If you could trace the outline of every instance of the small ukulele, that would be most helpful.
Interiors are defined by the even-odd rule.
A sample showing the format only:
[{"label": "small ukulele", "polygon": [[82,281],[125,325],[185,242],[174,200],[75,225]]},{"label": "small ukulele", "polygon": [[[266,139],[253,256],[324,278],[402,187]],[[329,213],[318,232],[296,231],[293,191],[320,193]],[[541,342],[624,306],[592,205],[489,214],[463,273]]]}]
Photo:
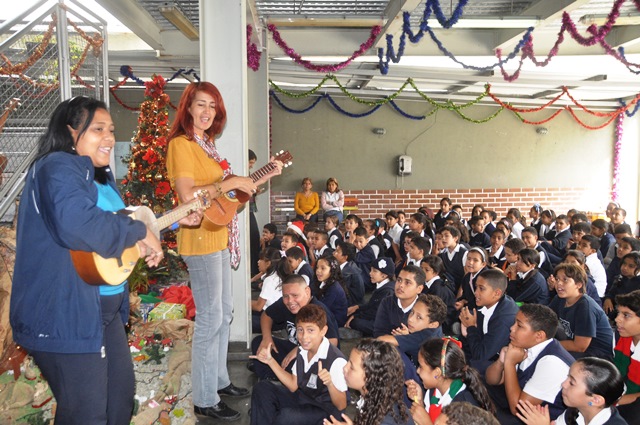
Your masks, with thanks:
[{"label": "small ukulele", "polygon": [[[232,190],[216,198],[211,201],[211,207],[204,211],[204,220],[219,226],[223,226],[227,224],[231,221],[239,206],[245,203],[251,198],[252,194],[237,190]],[[275,167],[271,162],[250,175],[249,177],[255,182],[275,169]],[[292,155],[287,151],[281,151],[275,156],[274,160],[278,160],[282,162],[285,167],[291,165]],[[233,177],[235,175],[229,175],[225,179]]]},{"label": "small ukulele", "polygon": [[[125,249],[120,258],[105,258],[93,252],[81,251],[70,251],[76,271],[84,281],[92,285],[118,285],[125,281],[131,273],[138,260],[143,255],[137,243],[130,247]],[[182,205],[157,218],[149,207],[143,206],[125,208],[117,213],[124,214],[141,221],[158,237],[161,230],[169,226],[198,209],[204,209],[209,207],[210,202],[206,191],[199,191],[194,201]]]}]

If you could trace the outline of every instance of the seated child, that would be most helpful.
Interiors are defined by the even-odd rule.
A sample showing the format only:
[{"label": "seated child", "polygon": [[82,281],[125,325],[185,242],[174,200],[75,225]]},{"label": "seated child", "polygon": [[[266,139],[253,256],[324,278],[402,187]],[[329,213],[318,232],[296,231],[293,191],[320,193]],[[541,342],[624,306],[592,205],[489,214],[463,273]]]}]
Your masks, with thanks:
[{"label": "seated child", "polygon": [[407,265],[411,264],[415,265],[419,267],[422,260],[426,255],[428,255],[431,249],[431,243],[429,239],[425,237],[415,236],[411,238],[408,250],[408,258]]},{"label": "seated child", "polygon": [[464,353],[460,347],[460,342],[449,337],[433,338],[426,341],[420,347],[418,358],[419,364],[418,373],[422,381],[422,385],[412,380],[406,381],[408,397],[414,401],[411,410],[415,422],[419,424],[429,424],[436,421],[444,407],[454,402],[467,402],[495,414],[495,408],[483,383],[478,371],[468,366],[466,362]]},{"label": "seated child", "polygon": [[370,339],[363,339],[351,351],[347,365],[344,369],[344,377],[348,387],[359,392],[361,397],[356,404],[357,412],[353,421],[345,414],[340,417],[332,416],[324,421],[325,425],[353,424],[372,425],[414,425],[408,410],[403,401],[403,364],[397,350],[389,344],[384,342]]},{"label": "seated child", "polygon": [[343,283],[339,265],[337,260],[331,256],[325,256],[318,259],[316,263],[315,272],[315,276],[311,287],[313,295],[330,309],[334,316],[339,327],[342,327],[346,323],[348,303],[346,294],[347,290]]},{"label": "seated child", "polygon": [[336,215],[332,215],[328,216],[325,216],[325,229],[328,235],[329,239],[329,245],[331,249],[335,250],[339,242],[343,241],[343,237],[339,230],[339,217]]},{"label": "seated child", "polygon": [[434,295],[441,299],[445,304],[447,309],[446,318],[442,325],[443,332],[448,335],[452,333],[452,325],[458,320],[458,314],[455,305],[456,299],[453,292],[453,288],[451,284],[443,279],[444,271],[444,266],[441,258],[435,255],[427,255],[421,263],[421,267],[425,275],[425,285],[422,293],[426,295]]},{"label": "seated child", "polygon": [[615,250],[615,257],[609,264],[606,270],[607,278],[607,290],[610,290],[615,280],[621,273],[621,265],[623,257],[629,253],[636,251],[640,251],[640,241],[634,237],[625,236],[617,243],[618,247]]},{"label": "seated child", "polygon": [[526,248],[525,244],[522,240],[514,238],[506,241],[504,245],[504,253],[505,261],[501,269],[506,274],[509,279],[514,279],[517,273],[515,266],[517,261],[517,256],[520,251]]},{"label": "seated child", "polygon": [[346,327],[362,332],[364,336],[373,336],[374,324],[378,310],[382,300],[394,294],[395,278],[395,269],[392,261],[389,257],[385,257],[375,260],[371,263],[370,280],[375,285],[375,289],[372,294],[368,302],[348,307],[348,316],[350,316],[345,326]]},{"label": "seated child", "polygon": [[301,275],[308,285],[309,285],[314,274],[313,270],[309,264],[304,260],[304,254],[302,250],[298,247],[289,248],[286,252],[286,259],[288,263],[290,271],[293,274]]},{"label": "seated child", "polygon": [[407,324],[408,316],[424,286],[425,280],[425,275],[421,268],[413,265],[408,265],[401,271],[396,280],[394,290],[394,295],[387,297],[381,301],[375,319],[373,329],[373,337],[390,334],[394,330]]},{"label": "seated child", "polygon": [[327,232],[323,230],[315,230],[315,243],[314,256],[316,260],[323,256],[331,255],[334,250],[329,245],[329,236]]},{"label": "seated child", "polygon": [[614,227],[614,232],[613,232],[616,242],[616,244],[611,245],[604,259],[604,264],[607,268],[615,257],[616,259],[616,253],[618,246],[622,240],[626,237],[634,237],[631,230],[630,226],[627,224],[621,224]]},{"label": "seated child", "polygon": [[623,256],[620,275],[614,281],[604,298],[603,308],[610,318],[615,318],[616,315],[615,300],[617,296],[629,293],[640,288],[640,276],[637,275],[640,273],[640,253],[636,252],[631,252]]},{"label": "seated child", "polygon": [[[496,226],[495,222],[497,219],[497,214],[491,210],[483,209],[481,215],[485,221],[485,225],[484,232],[490,235],[496,230]],[[506,241],[506,236],[505,239]]]},{"label": "seated child", "polygon": [[470,309],[476,309],[475,284],[477,277],[483,270],[487,269],[487,259],[488,255],[484,249],[480,247],[472,247],[467,253],[465,270],[467,271],[462,280],[462,285],[458,288],[457,295],[456,309],[459,310],[464,306],[466,306]]},{"label": "seated child", "polygon": [[282,280],[286,277],[281,262],[281,256],[279,250],[275,248],[267,248],[260,252],[258,262],[259,273],[262,283],[261,291],[257,299],[251,301],[252,317],[252,328],[254,333],[258,333],[261,331],[260,326],[260,317],[263,311],[282,297]]},{"label": "seated child", "polygon": [[360,270],[354,262],[356,254],[356,249],[353,244],[343,241],[339,241],[333,255],[339,263],[341,270],[343,282],[347,290],[347,298],[349,307],[363,303],[365,290],[363,278]]},{"label": "seated child", "polygon": [[506,259],[504,256],[504,248],[505,236],[503,231],[495,229],[492,233],[490,237],[489,260],[488,262],[490,267],[493,267],[501,269],[506,261]]},{"label": "seated child", "polygon": [[362,227],[358,227],[353,231],[354,237],[354,241],[353,243],[356,248],[356,253],[355,262],[361,271],[365,285],[365,289],[370,288],[372,285],[369,279],[370,263],[376,259],[373,249],[367,243],[367,238],[368,238],[366,230]]},{"label": "seated child", "polygon": [[326,313],[320,306],[308,305],[299,310],[296,317],[297,338],[299,345],[291,373],[286,371],[271,354],[271,346],[264,347],[257,354],[250,357],[268,365],[283,385],[279,386],[269,381],[260,381],[253,388],[251,404],[251,424],[257,425],[282,423],[321,424],[323,419],[329,415],[339,416],[347,406],[347,386],[344,378],[343,369],[347,362],[342,352],[330,343],[325,336],[328,330]]},{"label": "seated child", "polygon": [[385,215],[385,219],[387,223],[388,228],[387,233],[392,239],[392,249],[395,255],[391,257],[395,260],[401,257],[400,254],[400,248],[399,248],[401,241],[400,237],[403,230],[402,226],[400,225],[397,211],[393,210],[389,210]]},{"label": "seated child", "polygon": [[409,251],[411,244],[412,239],[416,237],[420,237],[418,233],[411,231],[403,232],[401,239],[402,241],[403,252],[405,252],[404,257],[399,259],[399,261],[395,261],[396,267],[396,277],[402,269],[406,266],[412,263],[410,256]]},{"label": "seated child", "polygon": [[616,301],[618,312],[615,322],[620,337],[615,348],[614,363],[622,375],[626,386],[625,393],[617,404],[622,416],[632,425],[640,424],[640,350],[638,346],[640,339],[640,290],[636,290],[626,294],[617,296]]},{"label": "seated child", "polygon": [[560,325],[556,337],[567,351],[577,358],[587,356],[597,356],[609,360],[613,359],[613,333],[607,317],[604,312],[593,299],[585,294],[585,288],[587,277],[584,269],[577,265],[566,263],[562,263],[555,268],[554,272],[556,279],[556,297],[550,302],[549,306],[558,316]]},{"label": "seated child", "polygon": [[471,247],[478,246],[487,249],[491,246],[490,236],[484,232],[485,222],[482,216],[473,216],[469,221],[469,225],[471,229],[469,244]]},{"label": "seated child", "polygon": [[511,297],[518,303],[534,303],[546,305],[549,303],[549,292],[546,281],[537,268],[539,263],[539,254],[536,250],[527,248],[519,252],[516,264],[517,275],[517,279],[508,281],[507,295]]},{"label": "seated child", "polygon": [[462,326],[463,346],[469,364],[483,374],[486,369],[496,358],[501,348],[509,343],[509,330],[514,321],[518,307],[511,297],[505,294],[508,282],[506,276],[500,270],[488,269],[479,274],[475,283],[476,305],[481,308],[477,311],[464,306],[460,314],[460,318]]},{"label": "seated child", "polygon": [[434,423],[434,425],[499,425],[498,420],[489,412],[467,402],[454,402],[444,407],[441,414]]},{"label": "seated child", "polygon": [[567,245],[566,250],[578,249],[578,245],[583,236],[590,234],[591,228],[590,224],[585,222],[580,222],[571,225],[571,232],[572,236]]},{"label": "seated child", "polygon": [[[568,376],[562,384],[562,396],[567,409],[555,421],[555,425],[580,424],[626,425],[627,423],[616,408],[615,405],[624,390],[624,383],[622,377],[616,368],[608,361],[593,357],[587,357],[578,360],[572,364]],[[529,402],[525,401],[520,405],[518,417],[526,424],[547,425],[551,423],[547,406],[543,409],[537,408]]]},{"label": "seated child", "polygon": [[452,202],[449,197],[443,197],[440,201],[440,207],[439,211],[435,214],[434,218],[434,222],[436,229],[441,228],[445,226],[445,222],[451,210]]},{"label": "seated child", "polygon": [[462,280],[465,274],[465,269],[467,249],[460,244],[459,245],[460,233],[458,229],[452,226],[445,226],[441,232],[443,245],[444,243],[445,249],[439,255],[443,262],[445,267],[447,279],[454,284],[457,292],[462,284]]},{"label": "seated child", "polygon": [[[419,212],[417,213],[411,214],[407,222],[407,229],[403,230],[400,237],[400,241],[405,241],[405,235],[409,232],[413,232],[422,237],[426,237],[432,239],[433,235],[431,231],[431,223],[425,214]],[[405,258],[408,252],[403,245],[399,245],[399,250],[400,254],[403,259]]]},{"label": "seated child", "polygon": [[398,347],[399,351],[404,354],[413,361],[415,366],[418,367],[418,352],[423,342],[432,338],[440,338],[442,335],[442,324],[446,318],[446,306],[443,301],[436,296],[420,294],[411,311],[407,320],[407,325],[403,324],[389,335],[383,335],[377,338]]},{"label": "seated child", "polygon": [[[325,310],[328,329],[327,337],[333,345],[338,346],[338,327],[332,313],[326,306],[311,295],[311,289],[300,275],[289,275],[282,281],[282,289],[283,297],[264,310],[260,318],[260,322],[262,334],[255,337],[252,342],[252,353],[256,354],[266,347],[271,346],[274,352],[273,356],[284,368],[290,370],[298,346],[297,329],[295,324],[296,316],[301,308],[309,304],[317,305]],[[257,361],[252,361],[249,367],[261,379],[273,377],[273,372],[265,365]],[[274,338],[272,332],[276,327],[283,328],[287,330],[287,339]]]},{"label": "seated child", "polygon": [[563,256],[567,245],[571,237],[569,222],[567,216],[563,214],[557,216],[555,222],[556,224],[555,229],[546,234],[544,243],[546,244],[547,251],[559,257]]},{"label": "seated child", "polygon": [[553,256],[554,261],[545,250],[542,244],[538,240],[538,235],[536,229],[533,227],[525,227],[522,231],[522,240],[527,248],[532,249],[537,251],[539,255],[539,261],[538,268],[543,275],[545,280],[553,271],[553,262],[558,263],[560,262],[560,258]]},{"label": "seated child", "polygon": [[281,245],[281,255],[286,258],[286,251],[291,248],[296,247],[300,248],[304,254],[305,261],[307,259],[305,246],[300,242],[301,238],[298,234],[288,229],[284,234],[282,238]]},{"label": "seated child", "polygon": [[281,248],[281,240],[277,236],[277,226],[273,223],[267,223],[263,228],[261,242],[260,240],[261,247],[261,251],[269,247],[278,249],[279,251]]},{"label": "seated child", "polygon": [[584,235],[578,244],[578,249],[583,252],[586,258],[586,264],[590,272],[594,279],[596,288],[599,295],[602,299],[605,295],[607,287],[607,281],[606,272],[602,263],[598,258],[597,254],[600,247],[600,239],[593,235]]},{"label": "seated child", "polygon": [[355,240],[354,230],[359,227],[362,227],[363,223],[361,219],[355,214],[348,214],[345,218],[344,222],[345,226],[344,240],[353,244]]},{"label": "seated child", "polygon": [[[590,274],[587,266],[586,265],[586,258],[582,252],[577,250],[570,250],[565,255],[562,262],[579,265],[584,270],[587,275],[586,294],[590,297],[602,308],[602,304],[600,298],[597,293],[593,278]],[[548,287],[550,292],[550,299],[553,299],[556,295],[555,287],[556,279],[552,273],[547,280]]]},{"label": "seated child", "polygon": [[520,221],[523,220],[520,210],[516,208],[510,208],[507,213],[507,217],[513,224],[512,228],[512,232],[516,237],[522,239],[521,235],[522,229],[526,226]]},{"label": "seated child", "polygon": [[393,244],[393,238],[388,234],[387,229],[387,224],[385,220],[377,219],[375,221],[378,228],[378,232],[377,236],[378,240],[382,243],[384,250],[381,256],[390,257],[393,259],[395,258],[395,253],[392,246]]},{"label": "seated child", "polygon": [[595,219],[591,224],[591,234],[599,238],[601,243],[600,248],[600,252],[603,259],[607,254],[610,246],[616,243],[615,238],[612,234],[608,232],[608,223],[603,219]]},{"label": "seated child", "polygon": [[554,337],[558,324],[557,316],[549,307],[538,304],[524,304],[516,315],[515,320],[510,330],[510,343],[501,349],[499,357],[486,371],[486,380],[489,385],[502,386],[493,388],[494,400],[498,407],[498,418],[501,424],[518,422],[516,418],[518,404],[525,400],[535,405],[547,405],[552,420],[561,414],[563,409],[561,386],[574,359]]},{"label": "seated child", "polygon": [[555,225],[556,215],[554,211],[549,209],[541,211],[543,212],[540,215],[540,220],[542,224],[540,227],[538,235],[540,240],[545,239],[545,236],[551,231],[555,229]]},{"label": "seated child", "polygon": [[382,242],[377,238],[378,232],[378,226],[376,220],[368,219],[363,221],[363,226],[366,231],[367,244],[371,247],[373,251],[376,259],[382,256],[384,256],[385,248]]}]

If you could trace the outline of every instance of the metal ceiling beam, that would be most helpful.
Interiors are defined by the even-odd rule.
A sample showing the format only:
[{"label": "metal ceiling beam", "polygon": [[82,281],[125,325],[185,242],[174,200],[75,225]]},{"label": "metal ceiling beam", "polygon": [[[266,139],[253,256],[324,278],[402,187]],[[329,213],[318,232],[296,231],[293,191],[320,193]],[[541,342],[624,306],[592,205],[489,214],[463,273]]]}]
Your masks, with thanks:
[{"label": "metal ceiling beam", "polygon": [[374,46],[377,48],[386,46],[385,37],[387,33],[395,35],[399,31],[402,29],[403,23],[403,12],[406,11],[413,12],[420,4],[422,0],[401,0],[397,1],[391,1],[389,2],[385,11],[386,24],[383,26],[382,30],[375,40]]},{"label": "metal ceiling beam", "polygon": [[616,47],[625,47],[636,46],[640,41],[640,26],[635,25],[633,26],[624,26],[614,27],[611,31],[606,38],[607,42]]},{"label": "metal ceiling beam", "polygon": [[[570,12],[590,2],[592,0],[540,0],[522,12],[520,16],[538,16],[541,20],[537,28],[540,28],[561,18],[564,11]],[[525,32],[521,30],[513,30],[501,30],[496,33],[496,44],[492,51],[499,48],[506,50],[514,47],[521,39]]]},{"label": "metal ceiling beam", "polygon": [[95,0],[100,5],[127,27],[152,48],[156,50],[163,50],[163,46],[161,41],[160,28],[157,23],[148,12],[139,6],[135,0]]}]

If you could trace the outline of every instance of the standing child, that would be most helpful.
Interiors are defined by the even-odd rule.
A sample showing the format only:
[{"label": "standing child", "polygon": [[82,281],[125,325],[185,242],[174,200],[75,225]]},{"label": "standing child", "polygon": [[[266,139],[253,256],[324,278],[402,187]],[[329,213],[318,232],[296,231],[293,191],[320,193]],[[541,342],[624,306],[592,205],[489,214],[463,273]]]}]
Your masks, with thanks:
[{"label": "standing child", "polygon": [[477,311],[463,307],[460,316],[462,326],[463,346],[470,365],[483,373],[489,365],[497,356],[501,348],[509,343],[509,330],[514,321],[518,307],[511,297],[505,295],[507,284],[507,278],[500,270],[488,269],[478,275],[476,283],[476,305],[481,308]]},{"label": "standing child", "polygon": [[615,322],[620,337],[615,348],[614,363],[624,378],[626,387],[624,394],[618,403],[620,412],[630,425],[640,425],[640,350],[637,346],[640,342],[640,290],[636,290],[626,294],[617,296],[616,301],[618,312]]},{"label": "standing child", "polygon": [[440,207],[439,211],[435,214],[434,218],[434,222],[436,229],[443,227],[448,216],[450,214],[452,203],[451,199],[448,197],[443,197],[440,201]]},{"label": "standing child", "polygon": [[425,282],[423,294],[436,296],[444,302],[447,308],[447,315],[446,320],[442,324],[444,334],[452,334],[452,326],[457,320],[458,315],[455,306],[456,301],[453,290],[452,285],[444,280],[444,266],[440,257],[433,255],[429,255],[424,258],[420,265],[425,274]]},{"label": "standing child", "polygon": [[585,271],[579,266],[572,264],[562,263],[553,270],[556,277],[555,287],[557,295],[548,306],[558,315],[560,325],[557,337],[561,343],[574,357],[595,356],[610,360],[613,358],[613,348],[614,336],[607,317],[604,312],[593,299],[585,294],[585,287],[587,280]]},{"label": "standing child", "polygon": [[348,309],[348,316],[350,316],[345,326],[362,332],[364,336],[373,336],[374,324],[377,312],[382,301],[386,298],[394,295],[395,277],[395,266],[389,257],[385,257],[375,260],[371,264],[370,281],[376,286],[368,302],[350,307]]},{"label": "standing child", "polygon": [[[357,411],[353,423],[345,413],[340,417],[332,416],[328,419],[324,419],[323,425],[413,425],[414,423],[403,400],[403,363],[397,350],[389,344],[384,342],[370,339],[362,339],[350,353],[348,364],[344,368],[344,376],[348,387],[358,391],[362,398],[356,403]],[[339,419],[344,419],[344,423]]]},{"label": "standing child", "polygon": [[[620,374],[612,364],[605,360],[593,357],[587,357],[577,361],[571,366],[568,376],[562,384],[562,398],[568,409],[554,421],[556,425],[598,424],[607,425],[626,425],[627,423],[616,408],[615,405],[624,391],[624,382]],[[518,406],[519,412],[518,416],[526,425],[549,425],[551,422],[548,408],[537,408],[529,402],[525,401]]]},{"label": "standing child", "polygon": [[[495,408],[477,370],[468,366],[466,362],[464,353],[460,347],[460,342],[448,337],[443,338],[433,338],[426,341],[421,345],[418,356],[419,364],[418,373],[422,381],[422,386],[413,380],[406,381],[408,397],[413,400],[411,412],[415,422],[421,425],[430,425],[436,421],[444,407],[454,402],[467,402],[495,414]],[[423,396],[423,386],[426,390]]]},{"label": "standing child", "polygon": [[290,423],[320,424],[327,415],[339,416],[347,406],[347,387],[342,370],[346,364],[346,358],[338,348],[330,344],[325,336],[328,330],[326,312],[318,305],[306,305],[300,309],[296,316],[296,329],[299,346],[291,374],[287,372],[271,354],[271,344],[250,357],[268,365],[283,385],[279,386],[267,380],[258,382],[254,387],[252,396],[251,425]]},{"label": "standing child", "polygon": [[546,281],[537,268],[539,261],[539,255],[537,250],[527,248],[519,252],[516,264],[517,275],[517,279],[510,281],[507,290],[507,294],[519,303],[535,303],[545,305],[549,304],[549,292]]},{"label": "standing child", "polygon": [[340,267],[337,260],[331,256],[327,257],[321,257],[317,260],[315,270],[315,278],[311,287],[313,295],[330,309],[334,316],[339,327],[343,327],[347,319],[347,310],[348,306],[347,295],[347,290],[342,281],[342,277]]},{"label": "standing child", "polygon": [[383,335],[377,338],[398,347],[399,352],[404,354],[413,361],[415,366],[418,367],[418,352],[423,342],[432,338],[440,338],[442,335],[442,325],[446,317],[446,306],[443,301],[436,296],[420,294],[409,314],[406,327],[403,323],[400,328],[394,329],[390,335]]},{"label": "standing child", "polygon": [[373,337],[389,334],[394,330],[406,324],[409,314],[419,295],[423,291],[425,280],[425,275],[421,268],[413,265],[409,265],[403,269],[397,277],[394,289],[394,295],[386,298],[381,301],[375,319],[373,330]]},{"label": "standing child", "polygon": [[480,216],[475,216],[470,219],[468,223],[471,229],[469,244],[471,246],[478,246],[487,249],[491,246],[490,236],[484,232],[485,223],[484,219]]}]

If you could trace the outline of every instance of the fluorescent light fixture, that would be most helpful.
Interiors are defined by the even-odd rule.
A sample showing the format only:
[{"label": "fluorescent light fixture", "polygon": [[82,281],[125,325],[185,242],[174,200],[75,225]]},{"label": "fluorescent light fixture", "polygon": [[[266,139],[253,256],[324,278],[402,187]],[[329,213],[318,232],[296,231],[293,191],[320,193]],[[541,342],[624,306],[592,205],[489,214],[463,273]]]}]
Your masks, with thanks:
[{"label": "fluorescent light fixture", "polygon": [[[585,25],[595,24],[600,26],[605,24],[608,19],[608,15],[599,15],[591,14],[589,15],[585,15],[580,18],[579,22]],[[616,18],[614,25],[636,25],[640,24],[640,15],[628,13],[629,14],[622,14]]]},{"label": "fluorescent light fixture", "polygon": [[175,4],[171,5],[160,6],[159,9],[160,13],[181,32],[189,39],[194,41],[199,39],[199,31]]},{"label": "fluorescent light fixture", "polygon": [[[459,19],[456,24],[451,28],[456,29],[469,28],[472,29],[488,29],[521,28],[527,28],[538,25],[541,21],[539,17],[493,17],[489,18],[467,18]],[[436,19],[428,20],[429,25],[433,28],[442,28],[438,21]]]}]

